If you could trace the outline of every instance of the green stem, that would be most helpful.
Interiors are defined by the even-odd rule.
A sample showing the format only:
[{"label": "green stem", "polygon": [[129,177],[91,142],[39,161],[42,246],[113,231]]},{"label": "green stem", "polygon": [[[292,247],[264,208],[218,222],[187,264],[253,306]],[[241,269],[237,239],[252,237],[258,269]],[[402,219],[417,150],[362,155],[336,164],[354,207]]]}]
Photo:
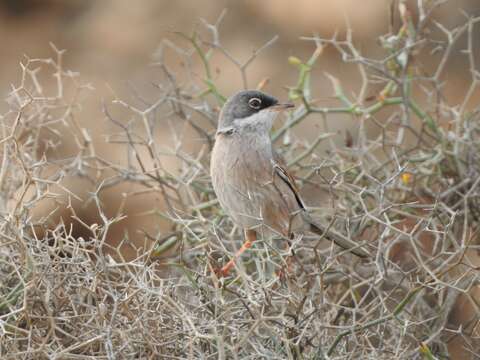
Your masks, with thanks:
[{"label": "green stem", "polygon": [[414,100],[410,99],[408,104],[411,109],[415,114],[418,117],[426,124],[428,128],[438,135],[439,134],[439,130],[432,117],[430,117],[427,113],[420,109],[418,105]]},{"label": "green stem", "polygon": [[397,105],[402,103],[403,99],[400,97],[391,97],[378,102],[366,108],[362,108],[354,106],[344,107],[323,108],[313,107],[305,108],[304,112],[297,117],[287,123],[273,134],[272,141],[276,141],[280,137],[289,129],[295,126],[308,116],[311,113],[318,113],[326,115],[331,114],[340,113],[358,115],[364,115],[368,114],[371,115],[381,110],[384,106]]},{"label": "green stem", "polygon": [[217,88],[214,83],[207,54],[201,48],[196,39],[196,35],[189,37],[184,34],[179,32],[178,34],[189,42],[190,42],[193,47],[199,56],[204,68],[206,79],[204,80],[206,85],[208,89],[207,93],[212,93],[216,98],[218,102],[222,105],[225,103],[226,99],[223,95],[220,94]]}]

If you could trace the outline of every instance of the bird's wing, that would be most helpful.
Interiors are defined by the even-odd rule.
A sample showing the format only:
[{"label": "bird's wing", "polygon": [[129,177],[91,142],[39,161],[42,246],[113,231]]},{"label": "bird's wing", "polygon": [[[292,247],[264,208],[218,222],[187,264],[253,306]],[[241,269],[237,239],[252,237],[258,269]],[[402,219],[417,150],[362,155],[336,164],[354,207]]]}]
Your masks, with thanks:
[{"label": "bird's wing", "polygon": [[275,163],[274,164],[274,171],[280,178],[288,187],[292,192],[295,198],[298,205],[301,209],[305,210],[305,206],[299,194],[298,189],[296,186],[294,178],[288,173],[282,165],[277,162]]},{"label": "bird's wing", "polygon": [[278,161],[274,163],[274,171],[279,177],[288,187],[292,192],[299,207],[303,210],[302,215],[303,220],[309,225],[309,230],[321,236],[325,236],[325,238],[333,242],[345,250],[347,250],[360,257],[365,258],[370,256],[363,248],[359,248],[358,244],[350,239],[338,233],[333,229],[327,229],[322,225],[313,220],[308,213],[304,204],[299,194],[299,192],[294,179]]}]

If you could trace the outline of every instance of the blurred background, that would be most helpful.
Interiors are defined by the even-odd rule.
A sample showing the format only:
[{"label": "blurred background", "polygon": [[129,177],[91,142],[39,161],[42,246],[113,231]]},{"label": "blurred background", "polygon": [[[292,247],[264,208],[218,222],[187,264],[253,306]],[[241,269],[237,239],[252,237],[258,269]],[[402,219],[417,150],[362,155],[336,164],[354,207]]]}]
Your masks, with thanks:
[{"label": "blurred background", "polygon": [[[377,0],[362,1],[361,7],[356,0],[297,0],[294,7],[289,0],[241,1],[217,1],[199,0],[194,2],[186,0],[172,1],[143,0],[141,5],[133,6],[128,0],[107,0],[103,1],[79,0],[1,0],[0,5],[0,28],[4,49],[0,55],[0,79],[3,89],[8,89],[8,84],[17,80],[19,71],[18,64],[24,54],[33,57],[50,57],[49,41],[68,52],[67,62],[69,67],[79,71],[99,88],[107,83],[114,88],[120,87],[128,80],[145,75],[153,54],[163,37],[177,40],[172,32],[190,32],[203,19],[213,23],[225,8],[229,11],[220,29],[223,42],[238,60],[246,59],[252,51],[274,36],[279,35],[278,41],[256,61],[249,73],[252,84],[266,76],[274,80],[271,84],[272,89],[277,89],[291,81],[294,74],[287,68],[286,57],[291,54],[301,57],[311,53],[311,45],[299,40],[299,36],[309,36],[315,33],[327,38],[336,32],[343,33],[348,18],[355,40],[366,53],[374,51],[377,36],[389,31],[391,1]],[[479,14],[480,4],[474,0],[448,1],[435,12],[435,16],[445,27],[450,28],[464,20],[463,12],[470,15]],[[337,67],[333,52],[324,55],[319,67],[340,77],[343,69]],[[221,83],[226,93],[239,87],[239,78],[228,77]],[[417,1],[408,1],[414,9]]]}]

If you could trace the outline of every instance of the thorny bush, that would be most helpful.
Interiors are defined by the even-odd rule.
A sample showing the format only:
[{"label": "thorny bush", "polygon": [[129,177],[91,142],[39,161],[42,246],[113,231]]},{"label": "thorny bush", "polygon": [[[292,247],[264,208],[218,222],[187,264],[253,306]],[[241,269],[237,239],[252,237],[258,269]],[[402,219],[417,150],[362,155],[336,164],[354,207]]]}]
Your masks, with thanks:
[{"label": "thorny bush", "polygon": [[[209,178],[209,153],[213,143],[218,112],[226,98],[212,69],[211,54],[224,56],[237,67],[246,88],[248,68],[264,48],[274,45],[275,37],[243,62],[237,60],[221,42],[219,28],[224,13],[214,25],[206,22],[192,35],[179,34],[178,42],[164,41],[156,55],[156,64],[164,79],[156,85],[157,97],[153,102],[136,93],[136,101],[117,99],[103,105],[105,117],[116,130],[107,140],[125,153],[125,164],[109,162],[97,154],[90,132],[82,124],[81,103],[85,92],[93,91],[77,74],[63,68],[63,52],[54,48],[54,60],[29,59],[22,62],[22,78],[7,99],[10,110],[1,116],[0,139],[0,355],[3,359],[34,358],[82,359],[99,358],[310,358],[439,359],[451,356],[453,342],[459,343],[465,357],[479,358],[478,231],[480,212],[480,111],[470,103],[479,82],[473,47],[475,28],[480,18],[467,17],[464,24],[451,30],[432,20],[432,12],[444,1],[409,9],[401,1],[398,10],[401,25],[379,39],[384,56],[377,58],[364,57],[354,44],[351,31],[330,39],[302,38],[312,44],[313,54],[306,62],[291,56],[289,70],[298,72],[298,82],[289,89],[289,97],[298,104],[271,136],[300,183],[324,193],[323,207],[310,207],[313,214],[369,249],[373,257],[361,261],[314,236],[296,237],[286,249],[283,243],[261,238],[241,261],[230,278],[218,279],[211,270],[232,255],[243,237],[218,206]],[[117,195],[126,201],[140,194],[153,194],[163,200],[151,213],[170,224],[154,233],[145,233],[145,246],[137,247],[126,235],[112,246],[108,239],[110,228],[124,219],[123,213],[108,217],[103,210],[102,192],[123,183],[133,184],[132,191]],[[326,46],[336,48],[343,62],[356,65],[362,82],[352,96],[334,74],[327,74],[338,106],[318,107],[311,84],[319,81],[311,72]],[[306,145],[295,133],[296,124],[313,117],[326,125],[331,114],[346,114],[359,129],[340,146],[328,131]],[[460,104],[449,104],[442,94],[448,59],[459,54],[458,39],[467,39],[463,55],[469,58],[471,86]],[[96,206],[100,222],[86,223],[71,203],[80,196],[65,186],[65,178],[80,178],[93,184],[96,190],[80,200]],[[164,59],[165,53],[173,54],[184,63],[182,74],[175,73]],[[33,209],[46,202],[52,206],[40,216],[32,216]],[[467,321],[455,322],[452,314],[458,310],[469,312]],[[194,151],[184,143],[187,136],[202,140]],[[126,246],[135,248],[136,256],[128,261],[121,250]],[[55,79],[55,89],[42,85],[48,73]],[[67,156],[59,150],[67,140],[73,151]],[[72,231],[72,220],[84,230],[81,237]],[[58,209],[67,209],[69,221],[57,216]],[[319,155],[318,144],[327,144],[328,151]],[[165,159],[175,159],[176,168],[165,165]],[[160,141],[158,135],[168,133],[169,143]],[[203,68],[200,80],[194,66],[199,63]],[[124,119],[110,110],[120,106]],[[367,134],[367,125],[377,131]]]}]

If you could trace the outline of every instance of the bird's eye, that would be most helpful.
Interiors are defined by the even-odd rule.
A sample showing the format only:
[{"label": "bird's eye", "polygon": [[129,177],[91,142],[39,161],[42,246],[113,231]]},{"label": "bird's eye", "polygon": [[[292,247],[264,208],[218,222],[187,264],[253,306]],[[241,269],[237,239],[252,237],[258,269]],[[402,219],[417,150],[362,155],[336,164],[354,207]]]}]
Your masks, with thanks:
[{"label": "bird's eye", "polygon": [[251,98],[248,102],[249,106],[253,109],[257,110],[260,109],[261,105],[261,100],[258,98]]}]

